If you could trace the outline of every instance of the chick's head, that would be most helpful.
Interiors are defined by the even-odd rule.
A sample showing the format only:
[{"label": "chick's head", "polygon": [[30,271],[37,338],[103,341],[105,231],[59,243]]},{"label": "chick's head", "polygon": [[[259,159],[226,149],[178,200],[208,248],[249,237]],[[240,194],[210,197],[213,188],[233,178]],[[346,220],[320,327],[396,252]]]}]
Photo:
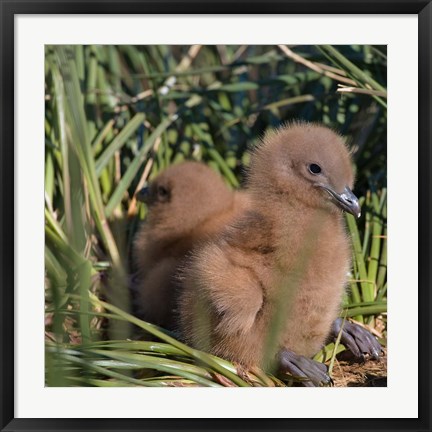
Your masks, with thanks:
[{"label": "chick's head", "polygon": [[360,208],[358,200],[352,192],[354,177],[350,155],[343,139],[329,128],[319,125],[304,123],[300,123],[281,128],[266,135],[261,143],[252,154],[249,176],[249,184],[252,189],[265,194],[269,193],[284,200],[284,196],[292,202],[296,199],[309,207],[326,209],[333,212],[342,209],[358,217],[360,213]]},{"label": "chick's head", "polygon": [[140,191],[138,198],[146,203],[148,207],[148,222],[153,226],[157,226],[171,234],[185,233],[202,223],[208,218],[222,210],[231,203],[233,193],[225,184],[222,178],[215,172],[204,164],[189,161],[174,165],[168,168],[156,177],[145,190]]}]

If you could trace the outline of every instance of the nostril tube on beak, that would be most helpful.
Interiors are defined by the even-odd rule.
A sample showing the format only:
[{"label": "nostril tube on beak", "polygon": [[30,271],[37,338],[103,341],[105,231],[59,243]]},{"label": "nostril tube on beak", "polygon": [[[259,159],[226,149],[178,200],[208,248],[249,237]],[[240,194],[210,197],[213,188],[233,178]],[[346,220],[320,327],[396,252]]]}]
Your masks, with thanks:
[{"label": "nostril tube on beak", "polygon": [[361,215],[361,211],[360,204],[358,200],[358,199],[348,187],[345,187],[344,191],[341,195],[340,193],[340,198],[343,203],[345,203],[346,206],[345,210],[352,214],[356,217],[359,218]]},{"label": "nostril tube on beak", "polygon": [[337,205],[345,211],[351,214],[357,218],[361,217],[361,210],[360,205],[358,199],[354,194],[349,187],[345,187],[343,192],[339,194],[332,188],[327,185],[321,183],[316,185],[318,187],[323,189],[328,192],[333,199],[336,205]]}]

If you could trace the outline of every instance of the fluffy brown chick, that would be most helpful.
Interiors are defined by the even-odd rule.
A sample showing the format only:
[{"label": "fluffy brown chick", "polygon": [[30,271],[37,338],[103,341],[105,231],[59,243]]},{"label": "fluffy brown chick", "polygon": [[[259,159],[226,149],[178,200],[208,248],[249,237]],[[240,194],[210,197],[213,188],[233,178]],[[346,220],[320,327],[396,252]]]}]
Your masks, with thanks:
[{"label": "fluffy brown chick", "polygon": [[256,365],[267,367],[287,351],[309,357],[316,353],[323,345],[338,314],[350,264],[350,242],[345,229],[342,209],[358,216],[360,212],[358,201],[351,191],[354,178],[349,152],[342,138],[326,127],[303,123],[284,127],[267,135],[260,146],[252,154],[247,186],[250,206],[214,240],[207,243],[194,253],[182,272],[183,286],[180,302],[180,328],[186,341],[199,348],[249,367]]},{"label": "fluffy brown chick", "polygon": [[170,167],[155,178],[145,192],[140,192],[141,198],[148,206],[147,220],[143,223],[136,235],[133,250],[133,260],[136,270],[133,280],[134,301],[138,315],[144,319],[168,329],[176,328],[174,313],[176,307],[178,283],[174,275],[180,263],[193,248],[205,239],[211,239],[220,228],[230,221],[236,212],[240,212],[246,204],[246,195],[232,191],[225,184],[222,178],[214,171],[205,165],[197,162],[188,161]]}]

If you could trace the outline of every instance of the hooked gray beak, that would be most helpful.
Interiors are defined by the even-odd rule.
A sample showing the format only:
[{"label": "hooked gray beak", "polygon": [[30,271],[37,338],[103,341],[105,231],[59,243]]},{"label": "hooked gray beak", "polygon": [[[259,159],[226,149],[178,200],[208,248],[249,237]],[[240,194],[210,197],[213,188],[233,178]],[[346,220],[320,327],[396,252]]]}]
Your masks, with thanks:
[{"label": "hooked gray beak", "polygon": [[149,188],[150,187],[146,186],[145,187],[138,191],[135,196],[138,201],[143,202],[147,204],[147,203],[149,196]]},{"label": "hooked gray beak", "polygon": [[359,202],[357,197],[353,193],[349,187],[345,187],[344,191],[340,194],[339,194],[329,187],[322,184],[317,185],[317,186],[327,191],[333,199],[333,200],[340,208],[358,218],[361,216],[361,210]]}]

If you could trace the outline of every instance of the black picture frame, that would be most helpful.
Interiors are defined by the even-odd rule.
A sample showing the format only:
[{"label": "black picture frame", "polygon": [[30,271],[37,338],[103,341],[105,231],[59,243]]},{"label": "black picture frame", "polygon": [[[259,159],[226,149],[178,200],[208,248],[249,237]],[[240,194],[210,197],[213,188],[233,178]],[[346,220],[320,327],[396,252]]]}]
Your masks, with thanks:
[{"label": "black picture frame", "polygon": [[[353,1],[297,0],[245,1],[235,0],[205,1],[191,0],[91,1],[12,1],[0,0],[1,28],[1,132],[0,155],[1,170],[0,219],[1,224],[0,259],[1,350],[0,423],[1,431],[28,431],[55,430],[59,431],[110,430],[128,431],[145,430],[171,431],[178,430],[291,430],[336,430],[369,431],[402,430],[431,431],[430,401],[431,393],[431,361],[430,312],[432,308],[430,292],[431,282],[431,233],[430,229],[431,211],[431,150],[432,140],[431,129],[432,25],[432,1],[406,0],[371,0]],[[415,419],[253,419],[53,419],[31,419],[15,418],[14,411],[14,187],[14,15],[19,14],[95,14],[177,14],[301,14],[417,14],[419,26],[418,38],[419,44],[419,234],[419,417]],[[408,342],[406,356],[410,356]]]}]

